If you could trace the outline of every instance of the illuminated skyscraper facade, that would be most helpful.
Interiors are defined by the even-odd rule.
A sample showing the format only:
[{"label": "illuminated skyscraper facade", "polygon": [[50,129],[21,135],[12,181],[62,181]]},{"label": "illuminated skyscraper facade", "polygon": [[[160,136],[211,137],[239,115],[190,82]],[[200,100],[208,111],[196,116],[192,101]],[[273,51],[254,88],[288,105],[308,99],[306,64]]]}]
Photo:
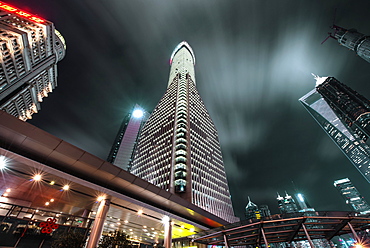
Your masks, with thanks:
[{"label": "illuminated skyscraper facade", "polygon": [[284,198],[278,194],[277,200],[279,209],[282,214],[299,212],[298,211],[298,209],[294,199],[290,194],[289,196],[287,192]]},{"label": "illuminated skyscraper facade", "polygon": [[186,42],[181,42],[174,51],[170,59],[171,67],[167,90],[148,119],[141,132],[131,171],[134,174],[160,187],[178,195],[184,199],[230,222],[238,221],[234,215],[220,148],[217,131],[209,114],[197,90],[194,71],[195,59],[192,49]]},{"label": "illuminated skyscraper facade", "polygon": [[107,161],[125,170],[130,171],[131,166],[135,150],[141,129],[143,126],[149,115],[149,114],[138,105],[136,104],[132,111],[127,115],[124,119],[117,135],[114,142],[108,157]]},{"label": "illuminated skyscraper facade", "polygon": [[370,121],[370,102],[364,97],[332,77],[316,77],[317,81],[316,88],[301,98],[299,100],[312,116],[342,151],[364,177],[370,182],[370,149],[367,143],[370,135],[369,123]]},{"label": "illuminated skyscraper facade", "polygon": [[357,189],[348,178],[343,178],[345,179],[335,180],[334,185],[338,190],[344,199],[347,205],[349,205],[351,209],[362,214],[369,214],[370,212],[370,207],[368,203],[366,201],[361,195]]},{"label": "illuminated skyscraper facade", "polygon": [[368,62],[370,62],[370,40],[369,36],[367,36],[361,33],[357,32],[357,30],[353,29],[347,29],[334,25],[333,24],[334,34],[330,33],[330,37],[334,38],[335,39],[342,45],[351,50],[356,52],[359,56]]},{"label": "illuminated skyscraper facade", "polygon": [[66,48],[64,39],[58,31],[54,27],[53,23],[4,3],[0,1],[0,104],[0,109],[24,121],[31,118],[33,113],[37,113],[40,108],[40,103],[57,85],[57,68],[56,64],[64,57]]}]

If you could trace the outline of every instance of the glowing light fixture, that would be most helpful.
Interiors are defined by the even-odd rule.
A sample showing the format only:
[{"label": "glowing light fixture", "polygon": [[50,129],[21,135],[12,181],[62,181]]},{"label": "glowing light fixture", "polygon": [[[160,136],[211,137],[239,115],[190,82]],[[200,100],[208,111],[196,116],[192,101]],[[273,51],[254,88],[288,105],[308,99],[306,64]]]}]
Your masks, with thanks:
[{"label": "glowing light fixture", "polygon": [[69,190],[70,186],[68,185],[64,185],[62,189],[66,191],[67,190]]},{"label": "glowing light fixture", "polygon": [[127,219],[126,221],[125,219],[124,223],[128,223]]},{"label": "glowing light fixture", "polygon": [[98,202],[100,202],[106,198],[103,196],[99,196],[97,199]]},{"label": "glowing light fixture", "polygon": [[54,202],[54,199],[50,199],[50,202]]},{"label": "glowing light fixture", "polygon": [[6,190],[7,193],[11,192],[11,190],[12,189],[8,188]]},{"label": "glowing light fixture", "polygon": [[302,194],[300,193],[296,195],[298,196],[298,197],[301,202],[304,202],[304,199]]},{"label": "glowing light fixture", "polygon": [[42,177],[41,174],[36,174],[33,178],[34,181],[41,181]]},{"label": "glowing light fixture", "polygon": [[140,215],[144,214],[143,213],[143,210],[139,209],[141,210],[138,210],[137,214]]},{"label": "glowing light fixture", "polygon": [[135,109],[132,114],[133,116],[133,117],[137,118],[141,118],[143,115],[144,114],[142,110],[140,109]]},{"label": "glowing light fixture", "polygon": [[170,219],[168,216],[164,216],[162,219],[162,223],[166,224],[167,223],[171,220]]},{"label": "glowing light fixture", "polygon": [[49,202],[45,202],[46,207],[47,206],[51,204]]},{"label": "glowing light fixture", "polygon": [[0,170],[1,170],[5,169],[7,164],[6,157],[4,156],[0,156]]},{"label": "glowing light fixture", "polygon": [[48,184],[53,185],[55,184],[55,181],[52,181]]}]

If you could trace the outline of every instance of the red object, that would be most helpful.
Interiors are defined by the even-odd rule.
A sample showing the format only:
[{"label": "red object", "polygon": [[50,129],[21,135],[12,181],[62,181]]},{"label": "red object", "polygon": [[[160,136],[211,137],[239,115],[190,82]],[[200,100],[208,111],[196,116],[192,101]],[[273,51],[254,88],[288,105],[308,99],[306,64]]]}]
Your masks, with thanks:
[{"label": "red object", "polygon": [[39,225],[41,228],[42,226],[41,233],[45,233],[50,234],[53,230],[54,229],[58,229],[59,225],[54,223],[57,221],[55,218],[48,218],[46,222],[41,222]]},{"label": "red object", "polygon": [[45,21],[43,19],[31,14],[21,10],[17,8],[10,5],[6,4],[2,2],[0,2],[0,8],[6,10],[6,11],[14,13],[19,16],[22,17],[26,18],[34,22],[39,23],[44,23]]}]

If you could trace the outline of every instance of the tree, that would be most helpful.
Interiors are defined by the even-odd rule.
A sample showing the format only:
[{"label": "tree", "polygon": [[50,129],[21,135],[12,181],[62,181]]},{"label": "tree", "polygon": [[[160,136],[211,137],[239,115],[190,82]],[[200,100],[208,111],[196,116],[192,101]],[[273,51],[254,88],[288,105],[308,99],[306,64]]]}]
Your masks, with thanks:
[{"label": "tree", "polygon": [[101,248],[130,248],[133,246],[132,245],[131,241],[128,240],[129,236],[125,233],[120,231],[115,231],[112,236],[103,236],[101,239],[98,247]]},{"label": "tree", "polygon": [[83,244],[84,239],[84,235],[82,233],[75,231],[71,231],[69,232],[67,231],[60,234],[57,239],[52,242],[51,248],[81,248]]}]

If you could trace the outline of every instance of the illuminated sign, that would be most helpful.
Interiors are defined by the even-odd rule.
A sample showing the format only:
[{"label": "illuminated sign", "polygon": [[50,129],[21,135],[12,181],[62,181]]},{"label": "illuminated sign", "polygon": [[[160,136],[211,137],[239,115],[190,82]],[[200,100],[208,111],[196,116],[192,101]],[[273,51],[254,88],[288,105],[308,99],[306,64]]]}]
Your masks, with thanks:
[{"label": "illuminated sign", "polygon": [[9,12],[13,13],[23,18],[25,18],[31,21],[38,23],[43,23],[46,21],[36,16],[26,12],[14,7],[9,5],[2,2],[0,2],[0,9],[2,9]]}]

